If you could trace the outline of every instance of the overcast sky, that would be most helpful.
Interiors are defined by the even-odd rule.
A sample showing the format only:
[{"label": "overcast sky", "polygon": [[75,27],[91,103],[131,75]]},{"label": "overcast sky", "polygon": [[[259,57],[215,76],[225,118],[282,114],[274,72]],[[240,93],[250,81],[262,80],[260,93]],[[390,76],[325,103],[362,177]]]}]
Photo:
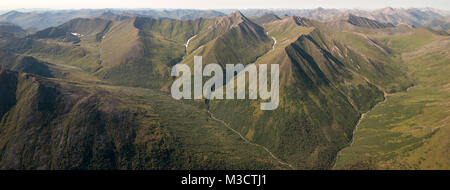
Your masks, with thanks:
[{"label": "overcast sky", "polygon": [[278,8],[307,9],[320,7],[327,8],[354,8],[375,9],[389,6],[394,8],[429,7],[441,9],[450,10],[450,0],[1,0],[0,5],[0,10],[7,10],[23,8],[41,8],[64,9],[99,8],[173,8],[196,9],[226,9],[269,8]]}]

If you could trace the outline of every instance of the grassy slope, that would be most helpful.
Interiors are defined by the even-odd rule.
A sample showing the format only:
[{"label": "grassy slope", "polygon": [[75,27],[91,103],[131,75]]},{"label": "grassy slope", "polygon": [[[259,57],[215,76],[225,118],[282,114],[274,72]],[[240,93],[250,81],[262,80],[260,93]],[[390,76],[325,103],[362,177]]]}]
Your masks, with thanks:
[{"label": "grassy slope", "polygon": [[179,160],[170,160],[171,164],[177,165],[181,168],[200,169],[288,169],[271,158],[271,156],[262,149],[246,143],[237,135],[225,127],[222,123],[212,120],[206,110],[200,107],[196,104],[186,104],[182,102],[174,100],[171,96],[152,90],[140,88],[133,88],[110,86],[105,86],[105,88],[113,92],[121,92],[132,104],[146,105],[150,105],[161,118],[161,126],[167,129],[170,134],[177,138],[179,145],[173,148],[184,150],[189,157],[174,158]]},{"label": "grassy slope", "polygon": [[59,79],[48,79],[26,74],[0,70],[0,82],[11,86],[2,86],[2,93],[0,97],[0,140],[0,168],[7,169],[285,169],[266,152],[242,141],[239,137],[217,122],[210,119],[206,110],[174,100],[169,95],[147,89],[132,88],[71,82]]},{"label": "grassy slope", "polygon": [[380,40],[385,44],[398,52],[400,52],[411,51],[428,43],[431,41],[438,40],[446,38],[444,37],[434,33],[427,29],[423,28],[416,28],[418,29],[414,29],[411,33],[407,33],[402,35],[386,36],[381,38]]},{"label": "grassy slope", "polygon": [[[397,92],[405,90],[408,87],[412,85],[410,80],[408,80],[405,72],[406,68],[401,63],[401,59],[397,56],[392,48],[384,43],[387,37],[398,34],[410,33],[413,29],[405,27],[399,27],[376,29],[367,28],[350,25],[346,22],[341,22],[340,21],[333,23],[332,21],[329,25],[317,24],[321,29],[339,42],[349,47],[354,51],[361,55],[364,59],[378,65],[382,65],[382,67],[368,68],[362,68],[361,73],[374,83],[381,87],[385,92]],[[383,75],[376,75],[373,69],[380,70],[385,74]],[[384,36],[381,38],[377,38],[373,36]]]},{"label": "grassy slope", "polygon": [[449,91],[450,59],[449,55],[450,43],[450,38],[435,35],[423,29],[418,29],[410,35],[384,38],[385,42],[395,50],[403,52],[402,57],[412,77],[415,81],[415,86],[404,92],[389,95],[386,102],[376,107],[362,120],[355,135],[354,145],[343,150],[337,160],[336,169],[449,169],[450,161],[448,156],[450,151],[449,144],[450,127],[449,122],[449,106],[450,100]]}]

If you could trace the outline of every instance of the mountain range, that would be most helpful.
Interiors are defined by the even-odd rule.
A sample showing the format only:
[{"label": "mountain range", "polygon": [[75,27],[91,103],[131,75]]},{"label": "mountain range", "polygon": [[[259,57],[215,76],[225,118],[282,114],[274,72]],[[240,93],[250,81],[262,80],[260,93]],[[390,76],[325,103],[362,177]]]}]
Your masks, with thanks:
[{"label": "mountain range", "polygon": [[[448,66],[449,56],[448,12],[431,9],[384,9],[371,11],[327,9],[309,10],[245,10],[241,11],[217,10],[122,10],[118,9],[22,12],[12,11],[0,16],[0,106],[0,169],[341,169],[448,169],[450,165],[448,154],[448,113],[448,93]],[[184,63],[193,67],[194,56],[203,56],[203,64],[218,63],[224,69],[226,64],[280,64],[280,105],[275,111],[262,111],[258,108],[262,100],[175,100],[170,95],[169,89],[175,78],[170,75],[173,65]],[[397,96],[402,96],[403,104],[392,102]],[[429,150],[433,146],[444,147],[439,150]],[[424,56],[428,57],[427,64],[422,64]],[[423,95],[425,91],[433,92],[430,96]],[[441,75],[432,76],[438,70]],[[369,147],[376,147],[373,152]]]}]

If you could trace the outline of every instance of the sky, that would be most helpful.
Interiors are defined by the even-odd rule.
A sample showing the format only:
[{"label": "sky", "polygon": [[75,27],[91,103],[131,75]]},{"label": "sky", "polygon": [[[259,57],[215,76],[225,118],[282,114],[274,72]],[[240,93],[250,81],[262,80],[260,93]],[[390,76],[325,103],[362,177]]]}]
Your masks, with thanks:
[{"label": "sky", "polygon": [[327,8],[349,8],[372,9],[382,8],[390,6],[396,8],[409,8],[413,7],[418,8],[428,7],[441,9],[450,10],[450,0],[1,0],[0,5],[0,10],[10,10],[24,8],[39,8],[62,9],[103,8],[168,8],[199,9],[237,9],[260,8],[275,8],[308,9],[320,7]]}]

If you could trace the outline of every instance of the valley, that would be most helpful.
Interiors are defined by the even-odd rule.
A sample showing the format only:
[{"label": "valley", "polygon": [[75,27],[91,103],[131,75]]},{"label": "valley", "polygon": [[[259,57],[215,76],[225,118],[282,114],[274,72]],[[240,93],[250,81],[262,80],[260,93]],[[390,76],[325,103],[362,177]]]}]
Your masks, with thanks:
[{"label": "valley", "polygon": [[[448,157],[449,145],[448,133],[449,105],[449,95],[448,91],[449,81],[449,58],[450,38],[432,40],[425,45],[413,50],[406,49],[402,54],[402,58],[416,81],[415,86],[406,91],[388,95],[385,102],[374,108],[360,123],[355,135],[355,140],[350,147],[343,149],[336,162],[335,169],[447,169],[450,161]],[[380,139],[384,139],[383,143],[379,143]]]}]

